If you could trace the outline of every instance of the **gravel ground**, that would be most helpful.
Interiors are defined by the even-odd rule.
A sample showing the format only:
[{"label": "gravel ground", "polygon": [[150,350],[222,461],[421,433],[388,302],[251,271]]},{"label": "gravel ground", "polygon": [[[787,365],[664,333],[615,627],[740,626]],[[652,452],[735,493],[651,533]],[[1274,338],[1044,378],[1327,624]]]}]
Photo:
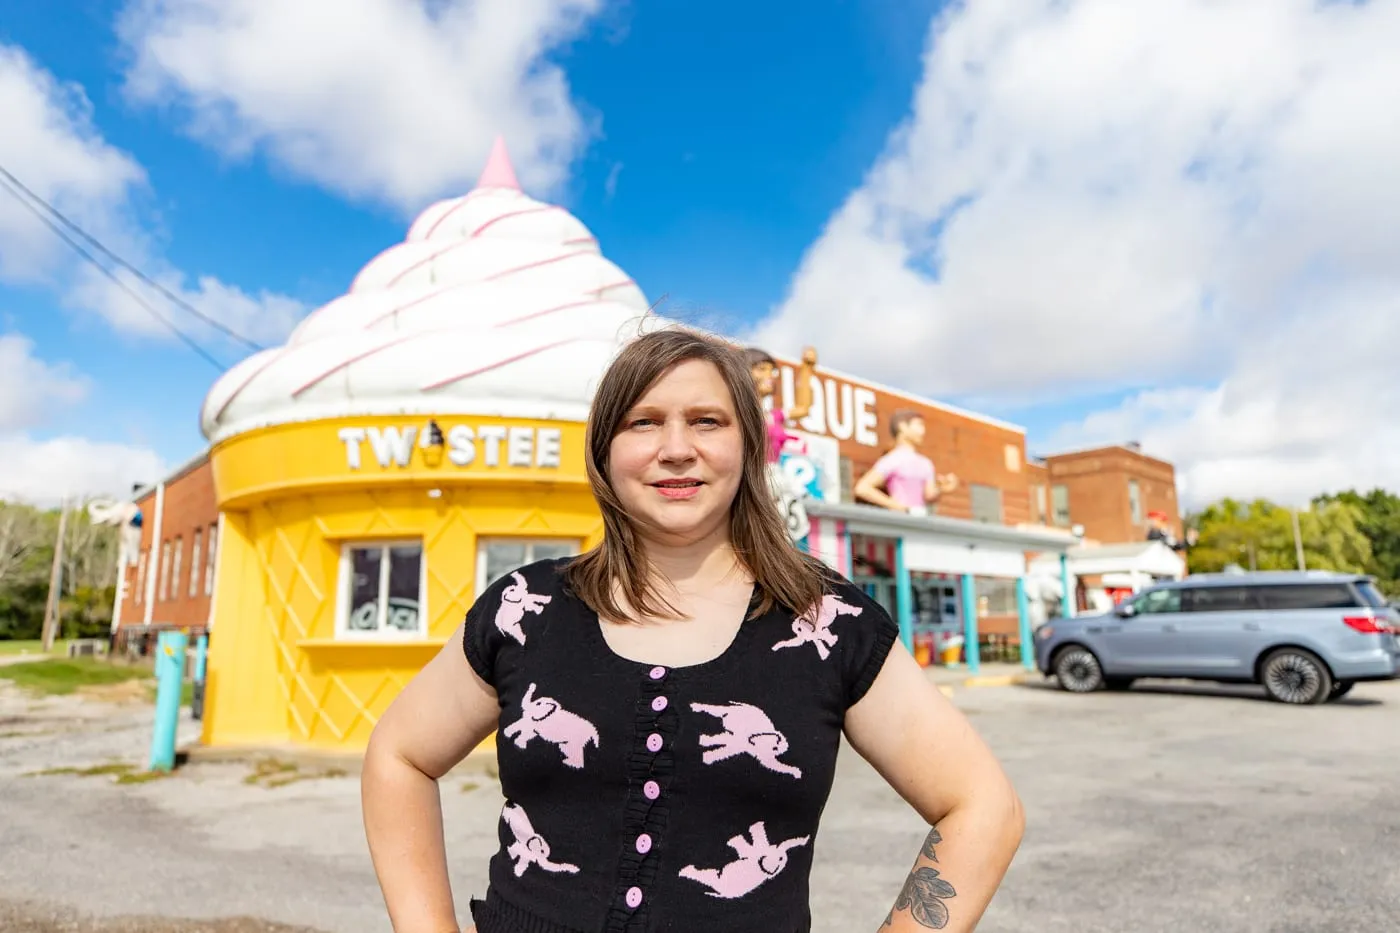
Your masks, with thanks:
[{"label": "gravel ground", "polygon": [[[1400,878],[1389,866],[1400,843],[1400,816],[1392,802],[1400,742],[1400,684],[1361,685],[1344,702],[1299,710],[1265,702],[1251,689],[1158,684],[1119,694],[1072,696],[1038,686],[963,689],[953,695],[1006,762],[1028,807],[1029,829],[1020,855],[980,929],[988,933],[1250,931],[1265,933],[1378,933],[1399,928]],[[167,779],[122,785],[119,774],[33,773],[143,763],[150,737],[150,707],[70,697],[34,702],[0,680],[0,929],[11,932],[375,933],[389,929],[363,842],[356,780],[264,764],[197,761]],[[876,930],[916,852],[924,828],[862,760],[847,752],[824,820],[812,888],[816,933]],[[500,804],[499,790],[488,778],[466,775],[444,780],[444,807],[458,903],[482,892]],[[184,723],[184,738],[194,738],[198,724]]]}]

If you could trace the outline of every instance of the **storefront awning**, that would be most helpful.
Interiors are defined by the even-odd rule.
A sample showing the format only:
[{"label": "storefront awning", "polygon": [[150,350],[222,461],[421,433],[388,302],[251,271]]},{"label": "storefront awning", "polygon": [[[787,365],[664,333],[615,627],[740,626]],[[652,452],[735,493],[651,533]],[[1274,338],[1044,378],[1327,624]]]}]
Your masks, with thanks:
[{"label": "storefront awning", "polygon": [[840,521],[848,533],[901,539],[903,543],[906,566],[909,570],[1018,578],[1026,573],[1026,552],[1058,554],[1069,552],[1079,541],[1069,533],[1046,528],[1022,528],[937,516],[915,516],[868,506],[807,500],[806,507],[810,517]]}]

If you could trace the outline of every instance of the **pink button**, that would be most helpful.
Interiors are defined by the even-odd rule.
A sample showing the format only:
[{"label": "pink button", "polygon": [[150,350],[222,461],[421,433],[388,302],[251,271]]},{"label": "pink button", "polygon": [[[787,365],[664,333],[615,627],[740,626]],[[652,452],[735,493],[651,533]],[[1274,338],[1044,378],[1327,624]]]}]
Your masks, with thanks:
[{"label": "pink button", "polygon": [[647,781],[644,785],[643,790],[644,796],[650,800],[656,800],[660,794],[660,786],[654,781]]},{"label": "pink button", "polygon": [[650,836],[644,833],[637,838],[635,845],[637,852],[644,854],[648,853],[652,846],[652,840]]},{"label": "pink button", "polygon": [[654,680],[660,680],[664,678],[667,672],[665,667],[659,665],[652,668],[649,673],[650,678]]},{"label": "pink button", "polygon": [[662,736],[654,733],[649,735],[646,744],[648,750],[653,753],[659,752],[662,748],[663,744]]},{"label": "pink button", "polygon": [[659,696],[654,698],[651,704],[652,709],[658,713],[664,710],[668,704],[667,698],[663,696]]},{"label": "pink button", "polygon": [[628,889],[625,897],[626,903],[629,908],[636,909],[642,902],[643,894],[640,888],[634,886]]}]

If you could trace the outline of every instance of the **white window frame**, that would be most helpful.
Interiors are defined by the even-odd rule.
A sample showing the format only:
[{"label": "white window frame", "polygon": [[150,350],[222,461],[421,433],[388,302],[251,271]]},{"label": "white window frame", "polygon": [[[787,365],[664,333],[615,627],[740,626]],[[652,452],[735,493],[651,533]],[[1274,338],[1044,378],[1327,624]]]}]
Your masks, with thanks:
[{"label": "white window frame", "polygon": [[162,542],[158,586],[158,602],[163,602],[169,600],[169,575],[172,550],[170,539],[166,539]]},{"label": "white window frame", "polygon": [[1130,523],[1136,526],[1144,523],[1144,513],[1141,487],[1136,479],[1128,479],[1128,495],[1130,510]]},{"label": "white window frame", "polygon": [[[386,538],[354,540],[342,542],[338,570],[335,624],[335,637],[340,640],[353,641],[415,641],[425,639],[428,634],[427,567],[427,543],[421,538]],[[418,630],[406,632],[384,627],[383,623],[387,613],[388,587],[390,568],[388,548],[416,545],[420,548],[420,561]],[[348,623],[353,583],[353,550],[379,548],[385,551],[381,558],[379,589],[379,628],[373,631],[349,630]]]},{"label": "white window frame", "polygon": [[188,596],[192,598],[199,596],[199,585],[202,568],[201,558],[202,554],[201,546],[202,542],[203,528],[196,528],[193,533],[190,566]]},{"label": "white window frame", "polygon": [[577,538],[542,536],[499,536],[490,535],[478,537],[476,543],[475,593],[478,598],[487,589],[487,548],[492,544],[525,545],[525,558],[522,565],[527,565],[535,561],[534,548],[536,544],[563,545],[571,548],[571,557],[580,553],[582,542]]},{"label": "white window frame", "polygon": [[143,549],[139,551],[136,572],[137,581],[134,596],[134,605],[138,606],[142,605],[148,570],[148,559],[149,549]]},{"label": "white window frame", "polygon": [[[1067,484],[1051,484],[1051,500],[1050,511],[1051,525],[1057,527],[1069,527],[1073,524],[1070,492]],[[1064,490],[1064,513],[1062,522],[1057,501],[1056,490]]]},{"label": "white window frame", "polygon": [[219,541],[219,524],[210,524],[207,545],[207,553],[204,580],[204,592],[206,596],[213,596],[216,567],[216,554]]},{"label": "white window frame", "polygon": [[179,601],[181,589],[181,575],[183,560],[183,540],[181,536],[177,536],[172,539],[172,552],[170,599]]}]

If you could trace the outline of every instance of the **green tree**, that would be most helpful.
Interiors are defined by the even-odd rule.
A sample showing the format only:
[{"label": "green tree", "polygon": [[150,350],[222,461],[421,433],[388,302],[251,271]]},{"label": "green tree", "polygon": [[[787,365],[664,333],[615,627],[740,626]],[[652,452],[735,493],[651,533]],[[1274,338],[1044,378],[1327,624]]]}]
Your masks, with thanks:
[{"label": "green tree", "polygon": [[[1217,572],[1233,565],[1250,570],[1290,570],[1298,567],[1292,512],[1262,498],[1247,503],[1226,498],[1188,519],[1199,535],[1197,543],[1188,553],[1188,565],[1192,573]],[[1306,566],[1310,569],[1325,569],[1354,572],[1370,572],[1372,553],[1370,540],[1361,528],[1363,511],[1353,504],[1340,502],[1319,503],[1298,515]]]},{"label": "green tree", "polygon": [[1317,497],[1314,505],[1323,506],[1342,504],[1354,508],[1358,515],[1358,527],[1369,541],[1372,555],[1368,571],[1376,576],[1379,586],[1391,597],[1400,599],[1400,496],[1382,489],[1376,488],[1365,494],[1352,490]]}]

